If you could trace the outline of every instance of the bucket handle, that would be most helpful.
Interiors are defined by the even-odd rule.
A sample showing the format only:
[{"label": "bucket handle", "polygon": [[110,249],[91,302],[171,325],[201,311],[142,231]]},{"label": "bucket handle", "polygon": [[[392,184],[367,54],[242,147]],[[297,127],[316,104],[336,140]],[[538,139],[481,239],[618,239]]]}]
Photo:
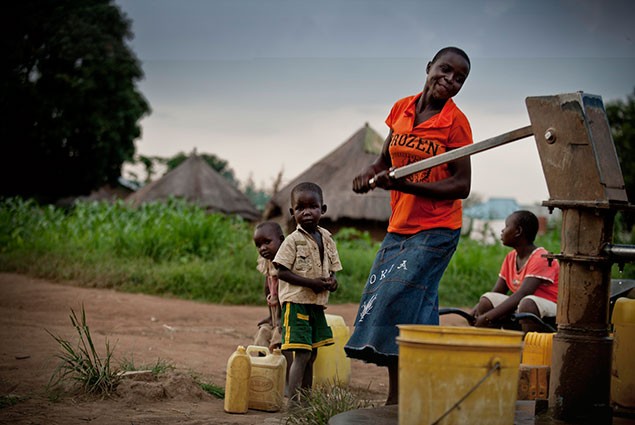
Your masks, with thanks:
[{"label": "bucket handle", "polygon": [[496,371],[500,371],[501,367],[501,363],[499,357],[495,357],[490,360],[490,368],[486,375],[482,378],[462,397],[451,407],[430,425],[437,425],[448,415],[455,409],[470,395],[482,384]]}]

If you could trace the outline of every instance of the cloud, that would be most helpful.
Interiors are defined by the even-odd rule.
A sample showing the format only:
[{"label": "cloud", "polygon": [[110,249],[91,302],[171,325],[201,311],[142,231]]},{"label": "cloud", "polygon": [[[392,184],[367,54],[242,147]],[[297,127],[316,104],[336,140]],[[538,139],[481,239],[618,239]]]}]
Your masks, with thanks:
[{"label": "cloud", "polygon": [[486,0],[483,9],[486,15],[493,17],[500,17],[506,14],[508,11],[513,9],[518,2],[511,0]]},{"label": "cloud", "polygon": [[[154,112],[142,121],[144,138],[136,144],[139,154],[170,156],[180,151],[189,152],[194,148],[226,159],[242,181],[252,173],[255,181],[269,181],[283,167],[287,179],[295,176],[351,136],[366,121],[382,135],[387,134],[384,119],[396,99],[419,92],[425,80],[425,65],[439,48],[452,44],[464,48],[472,59],[472,74],[456,100],[472,123],[476,142],[528,124],[524,98],[581,90],[601,95],[605,101],[632,94],[635,66],[631,1],[552,0],[514,1],[492,0],[363,0],[311,2],[304,0],[189,0],[183,3],[170,0],[116,0],[133,20],[133,48],[142,61],[146,77],[140,84],[141,92],[148,97]],[[474,191],[505,196],[517,194],[519,199],[541,200],[542,174],[531,153],[507,147],[474,160]],[[521,182],[510,176],[518,169]]]}]

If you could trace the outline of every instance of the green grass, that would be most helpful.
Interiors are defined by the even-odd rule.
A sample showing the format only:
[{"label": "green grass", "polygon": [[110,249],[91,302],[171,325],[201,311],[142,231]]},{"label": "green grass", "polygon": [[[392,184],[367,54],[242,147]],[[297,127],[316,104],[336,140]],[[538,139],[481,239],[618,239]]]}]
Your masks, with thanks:
[{"label": "green grass", "polygon": [[78,342],[74,344],[68,340],[47,331],[59,345],[61,351],[56,355],[60,362],[49,380],[49,388],[52,389],[69,380],[83,393],[89,394],[110,395],[115,389],[119,381],[118,371],[112,364],[113,353],[106,339],[105,346],[105,354],[99,354],[95,347],[86,319],[85,311],[82,305],[80,318],[71,308],[70,321],[78,336]]},{"label": "green grass", "polygon": [[[123,202],[111,204],[101,202],[79,203],[66,210],[49,206],[41,207],[31,201],[13,198],[0,201],[0,271],[22,273],[53,280],[71,280],[84,286],[176,297],[212,303],[264,305],[262,291],[263,277],[256,270],[257,252],[252,240],[253,225],[239,218],[207,213],[199,207],[177,200],[166,203],[151,203],[135,209]],[[484,245],[463,237],[440,284],[440,304],[444,306],[470,306],[476,303],[480,294],[490,289],[496,280],[502,260],[509,249],[500,245]],[[331,303],[358,303],[379,244],[367,234],[353,229],[342,229],[335,237],[344,270],[338,273],[339,288],[330,298]],[[536,242],[553,252],[559,252],[559,229],[554,229]],[[635,278],[633,264],[627,264],[623,273],[615,272],[616,277]]]},{"label": "green grass", "polygon": [[0,409],[12,406],[17,404],[22,401],[23,401],[27,398],[26,397],[13,394],[6,394],[8,395],[4,395],[0,396]]},{"label": "green grass", "polygon": [[295,407],[290,409],[283,421],[285,425],[326,425],[331,417],[350,410],[372,407],[372,402],[363,398],[358,393],[351,389],[342,387],[335,385],[321,386],[310,389],[304,389],[300,390],[301,407]]},{"label": "green grass", "polygon": [[136,365],[133,357],[125,357],[120,361],[119,369],[123,372],[145,371],[149,371],[155,376],[171,371],[175,369],[174,365],[167,361],[159,358],[155,363],[151,364],[144,364]]},{"label": "green grass", "polygon": [[206,392],[211,395],[215,397],[220,399],[224,399],[225,395],[225,392],[223,387],[214,384],[208,383],[203,383],[199,382],[200,387]]}]

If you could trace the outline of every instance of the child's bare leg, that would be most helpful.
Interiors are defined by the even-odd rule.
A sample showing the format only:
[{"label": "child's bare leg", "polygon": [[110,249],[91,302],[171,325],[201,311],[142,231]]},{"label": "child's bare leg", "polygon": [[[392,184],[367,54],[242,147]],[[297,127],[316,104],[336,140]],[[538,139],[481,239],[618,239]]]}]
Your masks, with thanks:
[{"label": "child's bare leg", "polygon": [[315,348],[311,351],[311,355],[309,361],[309,362],[305,370],[302,382],[302,388],[311,388],[313,381],[313,365],[315,360],[317,356],[317,348]]},{"label": "child's bare leg", "polygon": [[398,359],[399,358],[395,357],[394,361],[390,361],[387,367],[389,376],[389,391],[387,399],[385,405],[391,405],[398,404],[399,384],[398,363]]},{"label": "child's bare leg", "polygon": [[[534,301],[530,299],[522,299],[519,304],[518,311],[521,312],[531,313],[539,317],[540,317],[540,312]],[[525,333],[530,332],[536,332],[541,330],[542,326],[539,324],[527,319],[519,320],[522,327],[522,331]]]},{"label": "child's bare leg", "polygon": [[285,396],[290,397],[291,395],[289,388],[290,371],[294,358],[294,352],[291,350],[283,350],[282,353],[284,356],[286,360],[287,364],[286,370],[285,389]]},{"label": "child's bare leg", "polygon": [[[485,297],[481,297],[475,309],[476,317],[477,317],[486,313],[494,308],[493,304],[492,303],[489,299]],[[490,323],[486,326],[491,327],[496,327],[499,325],[496,323]]]},{"label": "child's bare leg", "polygon": [[484,314],[494,308],[491,302],[488,298],[482,297],[481,297],[476,307],[475,311],[477,316],[479,316]]},{"label": "child's bare leg", "polygon": [[299,390],[302,386],[305,372],[310,362],[312,352],[308,350],[296,350],[294,358],[290,369],[289,378],[289,392],[291,400],[298,401],[298,394]]}]

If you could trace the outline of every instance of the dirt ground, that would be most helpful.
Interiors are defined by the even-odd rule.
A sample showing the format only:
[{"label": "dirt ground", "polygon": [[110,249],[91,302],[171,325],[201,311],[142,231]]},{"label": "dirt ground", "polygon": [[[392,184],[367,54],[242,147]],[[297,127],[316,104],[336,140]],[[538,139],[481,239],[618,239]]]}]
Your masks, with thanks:
[{"label": "dirt ground", "polygon": [[[228,414],[223,411],[223,401],[203,392],[194,379],[224,387],[226,362],[237,346],[252,344],[257,322],[267,314],[266,306],[226,306],[137,294],[122,293],[110,290],[77,287],[68,282],[56,283],[16,274],[0,273],[0,396],[18,397],[17,404],[0,409],[0,424],[221,424],[277,424],[286,412],[269,413],[251,410],[245,415]],[[47,383],[59,361],[55,357],[61,348],[48,332],[74,342],[78,339],[69,317],[71,309],[80,314],[83,304],[89,328],[97,349],[103,353],[107,339],[114,354],[115,366],[124,360],[132,360],[135,366],[152,365],[161,362],[174,366],[174,371],[161,375],[160,379],[126,379],[118,388],[114,396],[107,399],[65,396],[53,401],[46,390]],[[353,360],[351,364],[351,387],[368,391],[367,397],[380,403],[387,394],[387,373],[384,369]],[[357,304],[329,305],[328,313],[342,316],[348,326],[352,325],[357,309]],[[448,322],[442,324],[461,324]]]}]

